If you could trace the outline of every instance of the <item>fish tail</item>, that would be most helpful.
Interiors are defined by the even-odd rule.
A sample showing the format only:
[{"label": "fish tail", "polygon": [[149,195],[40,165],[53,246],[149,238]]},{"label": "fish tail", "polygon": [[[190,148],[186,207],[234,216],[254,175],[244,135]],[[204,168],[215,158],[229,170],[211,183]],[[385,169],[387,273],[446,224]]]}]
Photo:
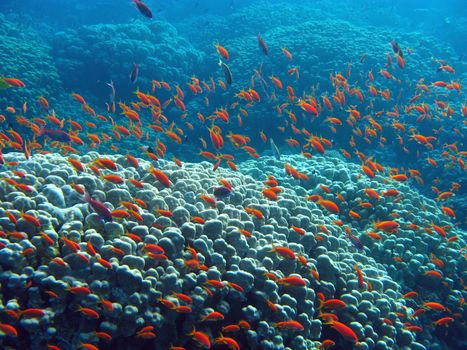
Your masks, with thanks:
[{"label": "fish tail", "polygon": [[83,200],[87,203],[89,203],[91,199],[92,199],[90,194],[88,193],[90,192],[86,192],[85,191]]},{"label": "fish tail", "polygon": [[[318,310],[321,310],[324,304],[324,300],[322,300],[319,298],[318,297],[319,307],[318,305]],[[325,322],[325,324],[330,324],[326,322]]]}]

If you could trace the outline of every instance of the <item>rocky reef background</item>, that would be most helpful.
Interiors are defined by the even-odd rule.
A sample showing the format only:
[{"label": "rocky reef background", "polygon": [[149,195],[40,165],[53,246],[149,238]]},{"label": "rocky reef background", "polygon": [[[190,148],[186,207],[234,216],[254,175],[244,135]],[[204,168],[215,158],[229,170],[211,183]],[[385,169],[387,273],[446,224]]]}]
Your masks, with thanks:
[{"label": "rocky reef background", "polygon": [[33,88],[19,95],[18,94],[5,92],[0,95],[0,102],[3,111],[8,105],[12,105],[20,108],[25,101],[29,101],[32,106],[39,96],[50,96],[50,100],[55,103],[66,93],[52,53],[52,49],[49,43],[34,29],[30,25],[0,13],[0,46],[1,76],[17,76],[21,75],[25,83],[32,86]]},{"label": "rocky reef background", "polygon": [[[417,331],[407,329],[407,322],[418,325],[446,315],[446,311],[429,310],[417,319],[411,315],[422,306],[419,300],[436,300],[464,318],[466,309],[458,303],[462,295],[460,278],[465,278],[465,259],[459,259],[459,250],[466,244],[462,232],[451,226],[450,218],[442,214],[434,201],[428,200],[404,184],[386,183],[382,174],[371,180],[359,176],[358,166],[341,160],[333,155],[305,160],[300,155],[283,159],[310,177],[306,184],[281,173],[282,163],[271,157],[241,164],[244,174],[223,169],[213,174],[208,163],[187,164],[181,169],[172,162],[160,161],[158,165],[169,177],[171,183],[165,185],[148,172],[149,162],[140,159],[137,167],[130,166],[125,156],[109,156],[116,164],[115,170],[101,172],[122,176],[124,182],[115,184],[93,174],[90,166],[102,155],[92,152],[76,159],[84,164],[83,172],[76,172],[67,159],[55,154],[35,156],[27,161],[20,153],[6,155],[6,161],[19,160],[18,169],[28,173],[27,177],[16,180],[30,188],[19,190],[4,182],[0,188],[0,223],[5,230],[19,230],[26,236],[16,242],[0,237],[0,256],[3,309],[9,318],[20,310],[40,310],[40,314],[26,314],[16,321],[21,338],[5,337],[3,345],[34,349],[49,344],[72,349],[80,343],[99,343],[102,348],[144,349],[154,345],[167,349],[172,343],[189,349],[198,348],[188,334],[195,327],[214,339],[225,325],[248,321],[248,328],[239,329],[233,336],[242,349],[320,349],[320,341],[330,337],[336,339],[335,349],[352,349],[352,341],[342,338],[325,323],[319,300],[320,293],[327,299],[338,298],[346,305],[332,311],[354,331],[366,349],[462,349],[461,322],[432,331],[430,326]],[[390,189],[399,190],[399,197],[382,197],[373,208],[360,211],[365,220],[351,220],[346,212],[367,198],[365,187],[382,193]],[[115,213],[114,221],[105,221],[84,202],[75,185],[83,186]],[[331,198],[322,185],[347,198],[340,205],[341,213],[332,214],[318,204],[305,198],[311,193]],[[201,199],[221,176],[235,188],[230,196],[217,199],[214,205]],[[370,237],[376,219],[391,219],[396,213],[400,227],[396,232],[379,231],[380,239]],[[277,201],[267,199],[261,194],[267,174],[274,174],[281,190]],[[138,209],[138,215],[117,216],[116,212],[137,199],[146,204]],[[446,237],[422,231],[430,222],[451,227]],[[351,231],[361,237],[363,248],[355,247],[345,235],[346,227],[335,224],[340,218]],[[303,330],[280,329],[278,321],[295,320],[302,324]],[[138,332],[148,325],[155,325],[156,339],[144,339]],[[226,318],[205,323],[201,318],[214,311]],[[285,284],[280,280],[292,276],[304,285]],[[434,269],[443,270],[443,280],[427,275]],[[98,312],[95,316],[78,313],[80,306]],[[100,340],[95,331],[108,333],[114,341]],[[37,225],[21,216],[21,210],[37,218]],[[419,294],[416,298],[401,297],[411,289]],[[362,268],[363,282],[359,282],[354,266]],[[144,189],[135,188],[130,179],[142,181]],[[445,262],[444,268],[434,264],[433,255]],[[274,250],[286,246],[294,256]],[[259,210],[262,218],[247,212],[247,208]],[[178,300],[174,293],[182,293],[192,298]],[[1,177],[16,177],[7,170],[0,172]],[[16,223],[11,222],[11,215],[18,218]]]},{"label": "rocky reef background", "polygon": [[[244,318],[256,326],[258,331],[241,333],[240,341],[243,346],[260,343],[265,350],[287,346],[297,349],[312,348],[320,334],[336,335],[315,318],[319,303],[314,289],[318,286],[330,296],[341,297],[347,304],[342,320],[354,320],[352,328],[376,349],[410,348],[416,350],[447,347],[462,348],[465,343],[457,325],[445,330],[428,328],[419,338],[405,329],[398,312],[410,314],[420,306],[415,300],[401,300],[401,294],[416,288],[425,300],[441,295],[443,303],[465,316],[465,308],[457,307],[463,291],[458,278],[465,278],[465,261],[458,255],[465,242],[467,207],[465,169],[431,169],[425,161],[427,156],[440,160],[440,150],[416,149],[424,155],[417,160],[401,151],[396,141],[377,151],[364,144],[358,147],[387,166],[415,167],[424,173],[425,185],[396,185],[404,195],[397,204],[387,199],[363,221],[353,221],[344,214],[331,216],[316,204],[303,200],[308,192],[320,192],[320,183],[347,197],[342,214],[364,199],[363,190],[368,186],[385,192],[389,187],[382,177],[371,181],[357,177],[359,164],[344,162],[337,153],[307,161],[294,155],[286,159],[296,168],[313,176],[306,185],[285,176],[277,176],[284,191],[279,202],[272,204],[261,196],[263,174],[284,174],[273,158],[242,161],[239,174],[222,169],[221,173],[237,187],[234,195],[218,203],[218,209],[211,208],[197,198],[213,185],[209,163],[190,164],[182,171],[169,162],[161,162],[161,167],[169,173],[174,189],[164,189],[147,174],[147,163],[140,169],[131,168],[124,157],[115,157],[119,176],[144,180],[146,191],[139,191],[127,184],[114,186],[88,171],[77,175],[64,157],[36,156],[28,161],[13,153],[6,160],[21,159],[20,169],[31,173],[22,182],[35,188],[31,194],[14,190],[2,181],[0,220],[9,230],[22,230],[29,236],[20,243],[1,241],[0,262],[11,271],[1,273],[1,282],[8,287],[2,296],[12,310],[37,307],[47,311],[43,319],[23,318],[20,322],[23,331],[46,334],[45,338],[29,338],[19,345],[50,341],[76,345],[78,341],[96,341],[91,322],[86,323],[75,310],[79,304],[100,310],[106,319],[100,329],[122,338],[122,348],[134,340],[135,332],[148,323],[162,323],[158,340],[168,347],[173,336],[184,336],[199,319],[184,323],[156,300],[172,293],[165,285],[173,282],[179,291],[192,291],[196,312],[219,310],[235,320]],[[215,108],[231,102],[234,94],[248,85],[254,70],[262,66],[263,77],[284,73],[284,67],[299,66],[301,77],[294,85],[308,91],[315,85],[318,94],[331,90],[329,75],[352,67],[352,82],[364,87],[367,70],[383,68],[391,39],[396,39],[404,49],[412,48],[414,53],[407,56],[407,68],[397,78],[405,83],[436,76],[437,59],[446,59],[455,66],[460,83],[467,86],[467,66],[465,58],[466,17],[460,12],[453,17],[450,7],[434,12],[430,1],[403,5],[390,1],[305,1],[301,2],[227,1],[208,6],[201,1],[146,2],[154,7],[157,20],[144,20],[129,2],[104,1],[67,3],[51,0],[40,2],[0,2],[0,76],[20,76],[29,88],[21,91],[5,90],[0,93],[0,109],[28,104],[27,118],[45,113],[36,102],[41,95],[48,98],[51,108],[60,118],[89,121],[69,93],[78,91],[100,113],[104,113],[110,90],[106,83],[115,82],[117,101],[131,101],[137,88],[148,92],[154,79],[184,86],[194,74],[201,79],[223,79],[214,45],[217,41],[229,48],[234,84],[226,92],[210,97],[210,107],[188,94],[185,101],[194,130],[186,133],[187,140],[194,140],[207,131],[193,116],[199,111],[208,116]],[[131,217],[104,224],[71,187],[76,181],[115,210],[122,201],[137,196],[151,203],[141,223]],[[307,288],[290,291],[262,277],[266,271],[275,271],[282,277],[295,273],[306,276],[302,267],[271,252],[273,241],[304,255],[321,274],[320,283],[306,275]],[[425,196],[434,197],[429,184],[440,175],[446,183],[459,182],[462,189],[450,202],[456,209],[460,229]],[[245,134],[256,133],[267,125],[275,103],[265,101],[247,116],[256,123],[232,129]],[[367,236],[377,218],[386,218],[393,213],[399,215],[402,227],[397,235],[383,233],[383,242]],[[83,252],[90,241],[112,268],[105,268],[94,255],[83,253],[91,262],[86,264],[58,239],[61,235],[79,243]],[[39,218],[53,244],[47,247],[35,228],[20,218],[18,226],[12,226],[6,210],[19,219],[22,210]],[[208,279],[237,283],[246,291],[245,295],[228,287],[212,302],[202,287]],[[207,273],[193,273],[182,269],[188,257],[187,242],[197,250],[202,264],[220,267]],[[452,227],[449,236],[460,236],[460,241],[452,243],[407,226],[433,224]],[[340,218],[350,221],[353,232],[360,234],[365,247],[363,252],[356,249],[332,221]],[[295,318],[305,325],[305,333],[297,337],[288,332],[280,332],[267,322]],[[445,284],[424,274],[435,267],[431,253],[445,261]],[[143,244],[163,245],[169,259],[159,262],[144,254]],[[198,161],[197,150],[188,142],[177,147],[183,161]],[[358,290],[354,262],[362,266],[366,281],[371,283],[374,290]],[[86,297],[69,295],[69,286],[88,286],[93,291]],[[148,145],[125,139],[120,144],[120,154]],[[243,210],[251,206],[266,212],[267,219],[254,219]],[[256,34],[263,36],[271,52],[266,58],[258,49]],[[339,136],[334,136],[318,121],[312,128],[339,144]],[[128,77],[134,63],[140,64],[140,75],[135,85]],[[457,125],[465,133],[461,120],[454,118],[442,121],[447,130]],[[453,109],[459,111],[464,98],[451,91]],[[104,310],[98,297],[112,298],[115,310]],[[267,299],[281,306],[278,317],[265,307]],[[153,215],[155,209],[173,210],[173,219]],[[280,51],[285,46],[295,55],[290,64]],[[291,229],[291,224],[308,230],[303,238]],[[451,135],[440,130],[440,142],[451,143]],[[333,226],[329,236],[323,236],[318,225]],[[68,331],[75,326],[85,335],[80,340]],[[253,238],[246,238],[239,233],[239,227],[255,233]],[[90,164],[98,155],[92,153],[79,159]],[[398,89],[397,83],[383,82],[376,86]],[[53,291],[66,300],[52,300],[46,291]],[[63,258],[68,266],[61,269],[53,258]],[[128,239],[128,232],[138,235],[145,243]],[[207,221],[202,224],[190,222],[195,214]],[[172,98],[174,92],[162,91],[161,100]],[[2,176],[14,177],[10,170],[2,168]],[[111,250],[112,246],[125,252],[124,258]],[[378,100],[374,109],[384,109],[386,105]],[[256,144],[263,154],[269,145]],[[56,8],[58,17],[43,9]],[[13,121],[6,112],[6,129]],[[19,293],[23,296],[18,305],[14,294]],[[179,113],[175,108],[167,111],[169,116]],[[279,138],[279,132],[272,130],[270,136]],[[142,348],[148,345],[142,340],[136,344]],[[284,142],[278,146],[289,154]],[[409,100],[410,92],[400,97]],[[382,322],[387,317],[394,325]],[[407,119],[407,127],[416,125]],[[24,288],[32,280],[33,288]]]},{"label": "rocky reef background", "polygon": [[[105,94],[105,82],[113,80],[119,88],[121,99],[129,98],[131,91],[127,77],[134,63],[141,63],[141,84],[152,79],[182,81],[194,74],[204,77],[223,77],[217,65],[217,56],[211,46],[219,41],[228,46],[233,56],[232,69],[237,83],[245,82],[262,61],[259,55],[255,36],[260,33],[270,47],[271,57],[266,61],[270,73],[276,71],[284,59],[279,49],[284,46],[294,52],[303,71],[303,81],[323,82],[328,79],[327,72],[342,70],[349,63],[356,63],[363,54],[369,55],[363,67],[374,67],[382,62],[389,50],[388,41],[396,37],[402,46],[414,48],[414,54],[407,64],[418,63],[411,67],[410,78],[431,75],[437,65],[426,58],[458,60],[456,67],[463,81],[466,68],[461,38],[467,31],[466,17],[442,18],[439,10],[435,15],[427,2],[424,7],[397,6],[391,2],[379,2],[375,9],[372,1],[334,2],[320,1],[313,6],[312,2],[275,2],[271,4],[265,1],[220,1],[217,5],[195,2],[176,1],[154,6],[157,20],[142,20],[130,5],[105,0],[64,5],[58,0],[49,0],[39,5],[27,1],[20,4],[6,1],[1,4],[4,51],[5,72],[15,73],[15,56],[6,54],[15,47],[8,39],[23,36],[22,42],[39,42],[37,48],[18,47],[20,53],[36,51],[40,58],[44,54],[49,56],[42,67],[31,67],[29,74],[48,77],[60,90],[62,82],[68,90],[85,89],[98,100]],[[45,10],[55,6],[61,15],[49,18]],[[424,21],[407,20],[412,13],[424,16]],[[436,26],[432,24],[431,18],[438,18]],[[447,4],[446,13],[451,8]],[[59,76],[53,75],[55,69]]]},{"label": "rocky reef background", "polygon": [[[413,49],[414,53],[407,57],[407,69],[398,76],[402,82],[413,82],[437,75],[437,59],[449,60],[455,67],[461,84],[467,85],[467,67],[462,37],[467,33],[466,17],[461,11],[450,17],[459,4],[455,0],[434,11],[435,3],[415,1],[406,5],[382,0],[376,7],[373,1],[302,2],[220,1],[214,5],[201,2],[176,1],[166,4],[153,4],[157,18],[151,21],[142,19],[131,5],[108,1],[84,2],[63,5],[61,1],[49,0],[40,5],[29,0],[20,4],[7,1],[1,3],[0,39],[2,62],[1,75],[14,76],[21,73],[29,87],[26,92],[4,91],[0,97],[3,108],[10,104],[18,108],[26,101],[32,114],[43,113],[36,102],[39,96],[47,96],[52,110],[60,116],[84,121],[87,117],[68,95],[75,90],[84,95],[97,111],[103,113],[111,91],[106,83],[114,81],[117,101],[130,100],[136,87],[148,92],[152,79],[183,85],[193,74],[205,80],[223,78],[213,44],[219,42],[228,47],[232,56],[229,64],[234,77],[234,85],[225,93],[211,98],[211,106],[223,106],[252,78],[253,71],[261,66],[264,77],[283,72],[287,60],[279,50],[286,46],[296,56],[290,65],[300,67],[301,80],[293,83],[305,90],[315,86],[319,94],[330,90],[329,74],[344,71],[351,63],[356,85],[364,86],[367,71],[372,69],[376,75],[390,50],[389,41],[396,38],[402,47]],[[429,183],[444,171],[446,182],[459,182],[465,188],[465,174],[459,169],[431,171],[424,159],[428,156],[439,161],[441,151],[419,148],[423,154],[416,167],[423,170],[427,180],[421,190],[425,195],[433,196]],[[405,166],[412,165],[412,156],[402,151],[395,141],[386,149],[375,153],[386,166],[398,163]],[[274,107],[274,103],[265,103],[249,113],[261,128]],[[212,114],[213,108],[205,106],[188,94],[186,102],[190,113]],[[270,56],[261,56],[255,37],[260,33],[270,48]],[[127,79],[134,63],[140,64],[140,76],[136,85]],[[459,208],[461,218],[466,216],[463,195],[453,198]],[[316,123],[315,128],[325,137],[337,138],[322,125]],[[187,136],[196,140],[200,125],[195,118],[190,118],[197,130]],[[190,146],[185,148],[186,159],[194,159],[196,154]],[[461,107],[462,100],[454,96],[452,106],[457,112]],[[450,132],[439,134],[440,142],[450,143]],[[457,126],[458,119],[445,120],[446,128]],[[364,151],[373,152],[372,147],[363,143],[358,146]],[[61,16],[50,16],[49,8],[55,8]],[[171,98],[172,92],[161,93],[161,100]],[[271,130],[271,137],[281,139],[277,130]],[[242,132],[258,133],[248,125]],[[407,100],[412,96],[407,91],[401,98]],[[375,108],[386,108],[381,102],[376,102]],[[267,149],[267,145],[257,144],[259,150]],[[359,60],[365,54],[366,58],[362,64]]]}]

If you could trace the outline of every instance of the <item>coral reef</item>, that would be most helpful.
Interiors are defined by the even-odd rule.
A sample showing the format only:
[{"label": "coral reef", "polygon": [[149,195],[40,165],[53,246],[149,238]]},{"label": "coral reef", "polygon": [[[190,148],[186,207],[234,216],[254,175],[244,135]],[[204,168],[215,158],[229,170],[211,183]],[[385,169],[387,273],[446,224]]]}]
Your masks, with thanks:
[{"label": "coral reef", "polygon": [[[280,51],[283,46],[295,54],[290,66],[299,65],[303,82],[328,86],[329,73],[342,70],[350,63],[358,72],[363,68],[370,69],[385,61],[386,55],[390,50],[389,41],[395,38],[406,48],[414,46],[414,54],[409,56],[406,63],[417,62],[405,75],[419,78],[433,73],[433,63],[425,59],[429,57],[453,57],[455,53],[452,47],[432,37],[423,36],[417,32],[396,31],[392,28],[364,26],[356,20],[344,20],[333,12],[326,11],[322,6],[312,8],[307,4],[286,5],[280,2],[272,4],[266,1],[258,1],[231,14],[225,18],[212,16],[205,19],[208,25],[199,26],[197,32],[191,32],[187,29],[198,24],[195,19],[177,25],[194,42],[192,35],[200,36],[206,39],[196,44],[207,52],[214,52],[209,46],[220,39],[233,53],[231,66],[236,82],[243,82],[249,79],[253,68],[257,68],[263,62],[266,70],[264,76],[284,71],[284,64],[287,60]],[[261,58],[255,36],[260,32],[270,49],[270,56]],[[229,37],[224,40],[221,36],[228,27]],[[366,54],[366,58],[363,64],[359,64],[359,59]],[[214,67],[217,61],[214,55],[210,55]],[[258,18],[253,24],[251,18]],[[261,13],[261,20],[257,15]]]},{"label": "coral reef", "polygon": [[74,89],[86,90],[101,101],[103,96],[107,97],[111,90],[104,84],[112,80],[115,84],[117,91],[117,98],[127,98],[135,90],[128,77],[134,63],[140,64],[140,76],[138,80],[138,85],[150,86],[152,79],[167,81],[183,81],[187,79],[189,72],[195,71],[194,67],[201,64],[204,54],[196,50],[189,42],[179,35],[176,29],[167,22],[156,20],[150,22],[137,20],[128,24],[102,24],[82,26],[77,29],[56,33],[52,43],[60,75],[65,84]]},{"label": "coral reef", "polygon": [[0,99],[0,104],[3,110],[6,106],[14,106],[18,108],[26,102],[31,110],[40,111],[36,102],[39,96],[50,96],[50,102],[53,103],[59,99],[62,93],[63,88],[55,63],[50,54],[51,48],[41,35],[28,24],[17,21],[0,13],[0,61],[2,62],[0,70],[0,76],[7,77],[12,77],[21,76],[21,79],[29,88],[18,95],[14,89],[3,90]]},{"label": "coral reef", "polygon": [[[234,349],[362,349],[429,350],[465,348],[466,230],[465,165],[462,120],[467,114],[462,91],[467,75],[452,46],[407,26],[399,13],[380,22],[377,17],[358,22],[368,13],[363,3],[334,9],[336,1],[317,6],[301,3],[259,1],[237,4],[238,10],[217,15],[194,15],[204,7],[189,2],[194,11],[177,23],[168,23],[185,4],[179,1],[164,15],[150,2],[154,19],[145,18],[132,4],[119,4],[114,23],[96,23],[106,4],[73,4],[54,22],[28,26],[27,15],[0,15],[0,109],[0,348],[170,349],[225,348]],[[42,32],[95,8],[93,16],[54,32],[48,45]],[[455,29],[449,31],[460,43],[465,25],[460,19]],[[134,12],[128,23],[120,23],[125,5]],[[117,95],[109,99],[112,81]],[[211,8],[222,12],[223,4]],[[451,26],[445,21],[439,28]]]},{"label": "coral reef", "polygon": [[[350,348],[357,340],[332,329],[326,312],[334,312],[344,326],[350,328],[363,349],[425,349],[442,340],[426,329],[420,341],[413,328],[423,322],[421,318],[441,316],[443,312],[409,318],[418,306],[416,300],[401,298],[410,286],[425,298],[434,297],[433,282],[438,284],[437,298],[442,295],[446,306],[455,312],[460,294],[458,280],[465,272],[465,261],[458,257],[458,249],[466,243],[432,201],[426,199],[399,183],[385,183],[379,175],[371,180],[361,177],[358,167],[331,156],[305,160],[299,156],[286,157],[287,164],[308,173],[309,181],[300,182],[282,173],[283,164],[270,157],[238,164],[245,174],[222,169],[215,175],[207,163],[177,165],[163,160],[158,162],[159,172],[151,170],[148,161],[140,160],[135,169],[124,156],[103,156],[93,153],[75,158],[84,164],[84,171],[77,173],[66,158],[55,154],[36,155],[28,160],[17,154],[5,154],[5,161],[18,160],[17,172],[2,171],[0,222],[3,228],[0,255],[1,308],[2,322],[14,325],[22,337],[6,336],[0,338],[1,344],[35,349],[46,343],[75,348],[79,343],[112,344],[116,349],[130,345],[135,349],[153,344],[160,348],[169,348],[171,344],[191,348],[224,341],[220,334],[235,340],[242,348],[279,349],[317,349],[324,339],[331,337],[343,348]],[[334,192],[346,199],[338,204],[340,211],[335,215],[308,197],[315,194],[334,200]],[[397,220],[398,230],[378,230],[379,240],[369,234],[377,220]],[[234,188],[232,194],[214,198],[211,191],[221,176]],[[95,205],[83,200],[84,189],[112,213],[112,220],[105,219]],[[368,187],[382,193],[377,206],[359,210],[361,201],[376,202],[364,193]],[[276,180],[267,184],[279,194],[277,200],[264,197],[266,174],[275,174]],[[451,227],[446,236],[423,231],[432,224]],[[442,281],[426,273],[431,270],[443,271]],[[434,255],[445,262],[444,268],[432,264]],[[350,208],[359,213],[363,219],[349,218]],[[384,192],[398,189],[397,197],[384,196]],[[360,248],[349,235],[355,235],[365,246]],[[91,167],[96,165],[101,168],[99,177]],[[350,224],[342,226],[339,220]]]}]

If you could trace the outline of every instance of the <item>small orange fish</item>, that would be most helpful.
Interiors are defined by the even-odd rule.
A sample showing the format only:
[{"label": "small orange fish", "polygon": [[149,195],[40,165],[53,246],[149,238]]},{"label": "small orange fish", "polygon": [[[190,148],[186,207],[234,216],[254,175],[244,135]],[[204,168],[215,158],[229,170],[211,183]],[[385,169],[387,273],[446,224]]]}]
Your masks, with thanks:
[{"label": "small orange fish", "polygon": [[215,44],[215,48],[216,48],[220,56],[221,56],[226,60],[230,59],[229,58],[229,54],[227,50],[222,46],[219,44]]},{"label": "small orange fish", "polygon": [[299,322],[294,320],[286,320],[288,321],[283,321],[276,323],[275,322],[275,327],[283,329],[291,330],[296,331],[300,331],[304,330],[304,326]]},{"label": "small orange fish", "polygon": [[294,252],[290,248],[279,246],[275,246],[273,243],[271,252],[274,252],[281,256],[285,258],[294,259],[292,260],[296,259],[296,256]]},{"label": "small orange fish", "polygon": [[206,333],[200,331],[196,331],[195,327],[194,329],[193,327],[193,331],[187,334],[187,335],[192,337],[193,341],[195,341],[200,347],[210,349],[211,347],[211,341],[209,337]]},{"label": "small orange fish", "polygon": [[306,282],[303,278],[296,276],[288,276],[277,280],[277,283],[283,285],[287,287],[304,287],[306,286]]},{"label": "small orange fish", "polygon": [[165,186],[166,187],[170,187],[171,185],[169,178],[163,171],[155,168],[152,165],[149,170],[149,172],[155,176],[159,182]]}]

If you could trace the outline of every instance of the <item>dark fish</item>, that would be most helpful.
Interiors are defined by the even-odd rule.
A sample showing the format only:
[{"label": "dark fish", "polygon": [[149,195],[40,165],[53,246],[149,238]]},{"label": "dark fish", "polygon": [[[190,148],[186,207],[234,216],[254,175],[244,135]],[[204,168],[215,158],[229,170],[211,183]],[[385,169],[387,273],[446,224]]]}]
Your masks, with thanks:
[{"label": "dark fish", "polygon": [[[115,98],[116,92],[114,84],[112,80],[111,79],[110,83],[106,83],[106,85],[107,85],[111,88],[110,101],[111,103],[115,102]],[[131,80],[131,77],[130,78]]]},{"label": "dark fish", "polygon": [[98,200],[91,197],[89,193],[86,192],[85,195],[84,199],[92,208],[104,221],[109,222],[113,221],[113,218],[111,212],[105,205],[105,204]]},{"label": "dark fish", "polygon": [[260,48],[266,56],[269,52],[267,45],[266,44],[259,34],[257,36],[258,43]]},{"label": "dark fish", "polygon": [[71,142],[71,139],[69,134],[62,130],[58,129],[47,129],[41,128],[39,131],[38,136],[46,136],[55,141],[64,142]]},{"label": "dark fish", "polygon": [[148,18],[152,18],[153,16],[152,12],[149,7],[140,0],[133,0],[133,1],[135,4],[140,13],[144,15],[144,16]]},{"label": "dark fish", "polygon": [[129,77],[131,82],[134,83],[137,81],[139,70],[139,64],[134,63],[134,65]]},{"label": "dark fish", "polygon": [[231,194],[232,192],[230,189],[224,186],[215,186],[217,187],[213,187],[213,193],[215,197],[225,197]]},{"label": "dark fish", "polygon": [[399,55],[402,59],[403,57],[403,53],[400,47],[396,41],[394,40],[393,39],[390,43],[395,54]]},{"label": "dark fish", "polygon": [[368,55],[369,54],[365,53],[360,57],[360,63],[363,63]]},{"label": "dark fish", "polygon": [[364,248],[364,246],[360,239],[358,237],[351,233],[346,233],[346,236],[351,242],[358,250],[363,250]]},{"label": "dark fish", "polygon": [[230,85],[232,84],[232,75],[230,69],[227,64],[226,64],[220,60],[219,61],[219,66],[222,68],[225,78],[227,84]]},{"label": "dark fish", "polygon": [[272,138],[270,138],[270,142],[271,150],[275,158],[280,161],[281,160],[281,156],[280,152],[278,148],[275,144]]}]

